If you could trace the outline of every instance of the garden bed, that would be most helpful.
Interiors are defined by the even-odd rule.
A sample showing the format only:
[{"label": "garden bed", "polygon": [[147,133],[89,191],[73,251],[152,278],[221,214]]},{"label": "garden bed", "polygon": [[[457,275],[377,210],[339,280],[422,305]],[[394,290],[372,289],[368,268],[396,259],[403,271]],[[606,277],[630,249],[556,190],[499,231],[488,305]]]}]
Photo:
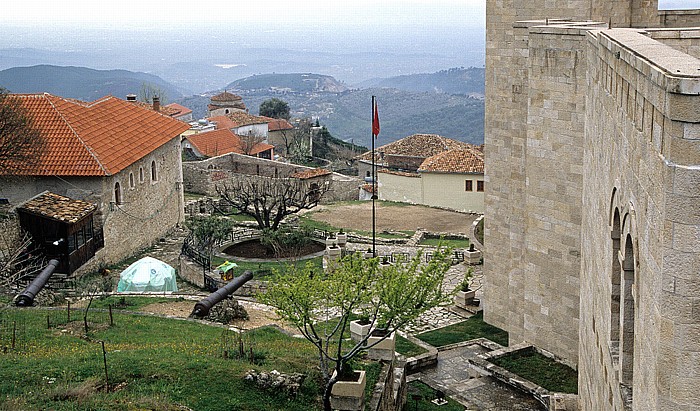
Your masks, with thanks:
[{"label": "garden bed", "polygon": [[508,346],[508,336],[507,332],[499,328],[483,322],[483,310],[476,314],[465,321],[435,330],[419,334],[415,337],[435,347],[439,347],[479,338],[485,338],[504,346]]}]

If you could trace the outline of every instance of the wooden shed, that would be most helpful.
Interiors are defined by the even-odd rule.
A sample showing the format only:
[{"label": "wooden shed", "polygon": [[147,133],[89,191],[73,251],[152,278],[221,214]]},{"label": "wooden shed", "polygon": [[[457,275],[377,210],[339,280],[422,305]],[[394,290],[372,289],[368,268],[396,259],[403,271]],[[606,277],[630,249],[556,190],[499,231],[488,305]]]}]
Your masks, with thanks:
[{"label": "wooden shed", "polygon": [[17,209],[21,227],[33,236],[33,248],[30,252],[41,252],[49,259],[55,258],[60,262],[55,272],[68,274],[72,273],[95,255],[96,251],[105,246],[101,228],[94,225],[93,216],[97,206],[91,203],[66,197],[49,192],[44,192],[29,200]]}]

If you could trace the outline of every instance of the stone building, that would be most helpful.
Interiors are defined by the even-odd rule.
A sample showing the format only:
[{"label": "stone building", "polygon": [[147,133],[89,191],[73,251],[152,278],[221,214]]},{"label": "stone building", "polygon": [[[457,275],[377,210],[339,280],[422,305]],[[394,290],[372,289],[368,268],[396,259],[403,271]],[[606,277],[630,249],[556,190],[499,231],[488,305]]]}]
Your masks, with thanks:
[{"label": "stone building", "polygon": [[509,331],[511,343],[527,341],[556,354],[579,371],[579,408],[586,410],[699,410],[700,359],[700,127],[700,30],[673,28],[700,24],[700,10],[659,11],[657,1],[541,0],[526,2],[487,0],[486,112],[485,129],[486,182],[485,320]]},{"label": "stone building", "polygon": [[208,106],[209,113],[208,117],[221,116],[237,112],[248,112],[241,96],[225,91],[216,95],[215,95],[210,98],[210,103]]},{"label": "stone building", "polygon": [[22,175],[0,176],[0,198],[6,198],[15,207],[45,191],[50,191],[59,195],[96,204],[94,226],[103,230],[104,246],[91,261],[93,265],[114,263],[155,242],[184,219],[180,134],[188,129],[189,125],[139,105],[110,96],[90,103],[45,94],[10,95],[9,98],[18,99],[46,141],[46,149],[35,168],[25,171]]}]

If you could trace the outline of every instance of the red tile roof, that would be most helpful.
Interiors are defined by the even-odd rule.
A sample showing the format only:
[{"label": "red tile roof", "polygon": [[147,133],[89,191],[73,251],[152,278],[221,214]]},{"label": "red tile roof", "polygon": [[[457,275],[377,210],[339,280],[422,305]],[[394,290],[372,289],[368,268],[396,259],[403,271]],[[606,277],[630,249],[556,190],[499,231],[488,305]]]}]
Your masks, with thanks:
[{"label": "red tile roof", "polygon": [[422,163],[418,170],[420,172],[453,173],[476,174],[484,174],[484,164],[483,155],[478,149],[470,148],[466,149],[455,149],[446,151],[428,158]]},{"label": "red tile roof", "polygon": [[[167,106],[160,106],[159,112],[162,114],[172,117],[176,115],[178,112],[174,109]],[[137,105],[145,109],[148,109],[153,110],[153,105],[145,102],[137,101],[129,101],[129,103]],[[77,100],[73,100],[78,102],[79,103],[83,103]]]},{"label": "red tile roof", "polygon": [[234,112],[226,115],[226,117],[236,124],[235,127],[240,127],[250,125],[259,124],[263,124],[268,123],[268,117],[255,116],[245,112]]},{"label": "red tile roof", "polygon": [[[209,157],[213,157],[231,153],[245,154],[242,147],[241,138],[229,129],[216,129],[218,130],[209,131],[187,136],[186,139],[202,154]],[[271,144],[259,143],[254,146],[249,154],[254,155],[275,148]]]},{"label": "red tile roof", "polygon": [[238,95],[225,91],[223,92],[218,94],[211,97],[210,100],[213,102],[220,102],[241,101],[242,97]]},{"label": "red tile roof", "polygon": [[168,114],[172,117],[178,117],[186,115],[192,113],[192,110],[188,108],[177,103],[173,103],[162,106],[164,107],[173,110],[173,114]]},{"label": "red tile roof", "polygon": [[294,126],[284,119],[279,119],[271,118],[263,116],[259,116],[262,118],[267,119],[268,123],[268,131],[272,132],[274,131],[289,130],[294,129]]},{"label": "red tile roof", "polygon": [[[426,158],[454,148],[470,148],[470,144],[433,134],[415,134],[374,149],[378,164],[382,163],[379,152],[385,155],[395,155],[419,157]],[[366,161],[371,161],[371,150],[355,158]]]},{"label": "red tile roof", "polygon": [[76,200],[49,192],[44,192],[21,205],[18,209],[23,210],[55,220],[64,222],[75,223],[91,213],[97,208],[94,204],[80,200]]},{"label": "red tile roof", "polygon": [[298,172],[291,174],[291,177],[303,180],[332,174],[332,172],[328,170],[320,168],[310,169]]},{"label": "red tile roof", "polygon": [[216,129],[229,129],[236,128],[237,124],[232,120],[227,117],[228,116],[215,116],[207,118],[210,122],[214,122],[216,126],[215,125]]},{"label": "red tile roof", "polygon": [[189,125],[157,112],[111,96],[89,103],[45,94],[11,94],[9,98],[19,100],[34,124],[46,141],[46,151],[35,168],[22,174],[29,175],[94,176],[113,175],[142,158],[188,129]]}]

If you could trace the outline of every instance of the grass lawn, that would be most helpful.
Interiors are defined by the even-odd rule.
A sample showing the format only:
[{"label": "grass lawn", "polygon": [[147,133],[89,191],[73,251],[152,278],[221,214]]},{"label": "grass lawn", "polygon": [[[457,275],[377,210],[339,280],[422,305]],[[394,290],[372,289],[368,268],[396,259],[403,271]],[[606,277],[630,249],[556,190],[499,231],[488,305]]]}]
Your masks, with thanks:
[{"label": "grass lawn", "polygon": [[111,304],[113,309],[119,309],[137,311],[145,306],[156,303],[170,303],[176,301],[185,301],[184,298],[147,297],[147,296],[111,296],[103,298],[98,298],[94,299],[91,305],[91,308],[108,308]]},{"label": "grass lawn", "polygon": [[438,247],[436,246],[441,245],[444,247],[459,248],[469,248],[470,241],[466,239],[449,239],[429,238],[425,238],[420,241],[419,245],[426,245]]},{"label": "grass lawn", "polygon": [[504,346],[508,346],[508,333],[483,321],[483,310],[482,311],[462,322],[442,328],[417,335],[417,338],[436,347],[439,347],[459,342],[479,338],[486,338]]},{"label": "grass lawn", "polygon": [[[408,384],[407,401],[402,411],[465,411],[464,406],[446,396],[447,404],[439,406],[431,402],[432,400],[436,398],[436,390],[422,382],[418,381],[413,381]],[[415,395],[418,400],[413,400]]]},{"label": "grass lawn", "polygon": [[422,347],[415,344],[409,340],[397,334],[396,339],[395,351],[407,357],[413,357],[427,352],[427,350]]},{"label": "grass lawn", "polygon": [[489,360],[493,363],[530,381],[541,386],[550,391],[577,394],[577,372],[571,368],[561,363],[559,363],[533,350],[529,350],[524,352],[518,352],[502,357]]},{"label": "grass lawn", "polygon": [[[311,258],[313,259],[285,262],[277,262],[273,261],[265,262],[253,262],[241,261],[231,258],[226,259],[218,256],[212,256],[211,267],[215,267],[227,261],[234,262],[239,266],[234,269],[237,275],[247,270],[253,271],[254,273],[258,271],[269,272],[275,269],[282,271],[290,264],[296,266],[300,265],[304,266],[309,262],[315,267],[322,268],[323,260],[322,256]],[[256,277],[256,279],[261,279],[275,274],[264,274]]]},{"label": "grass lawn", "polygon": [[[252,365],[247,360],[223,359],[223,348],[236,345],[233,332],[188,321],[115,313],[115,325],[91,324],[90,342],[63,330],[81,332],[82,320],[46,328],[46,310],[5,308],[0,312],[0,346],[9,346],[7,324],[18,323],[18,349],[1,355],[0,368],[0,409],[15,410],[98,410],[136,410],[143,409],[176,410],[179,404],[198,410],[320,410],[321,383],[316,349],[306,340],[289,337],[273,328],[263,328],[244,334],[245,348],[252,347],[262,365]],[[262,390],[241,378],[251,368],[269,371],[275,369],[285,373],[300,372],[307,376],[297,397],[292,400],[278,390]],[[119,389],[105,392],[102,350],[98,341],[105,341],[110,387]]]}]

